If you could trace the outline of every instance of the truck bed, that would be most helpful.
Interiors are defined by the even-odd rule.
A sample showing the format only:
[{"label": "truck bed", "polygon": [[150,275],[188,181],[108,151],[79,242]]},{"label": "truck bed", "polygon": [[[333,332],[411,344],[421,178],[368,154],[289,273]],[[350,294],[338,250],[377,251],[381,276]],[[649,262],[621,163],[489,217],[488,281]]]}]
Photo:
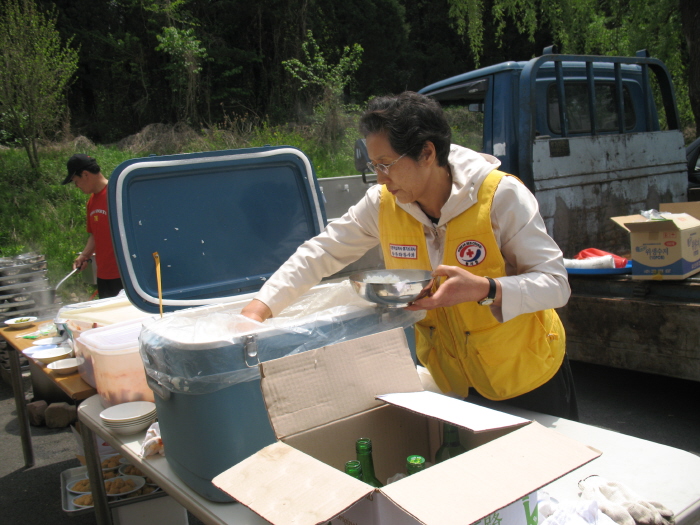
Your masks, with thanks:
[{"label": "truck bed", "polygon": [[630,275],[604,276],[569,275],[572,295],[567,305],[557,310],[566,329],[568,355],[572,360],[691,380],[700,382],[700,277],[696,276],[676,281],[641,281],[632,279]]}]

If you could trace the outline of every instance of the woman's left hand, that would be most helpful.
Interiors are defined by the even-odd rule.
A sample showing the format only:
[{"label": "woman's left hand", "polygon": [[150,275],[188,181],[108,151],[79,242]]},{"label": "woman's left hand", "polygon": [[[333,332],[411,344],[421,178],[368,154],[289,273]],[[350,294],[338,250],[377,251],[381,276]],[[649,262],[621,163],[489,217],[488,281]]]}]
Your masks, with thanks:
[{"label": "woman's left hand", "polygon": [[[410,311],[429,310],[436,308],[452,306],[466,302],[474,302],[484,299],[489,291],[489,281],[484,277],[478,276],[460,267],[440,265],[432,274],[436,281],[441,283],[434,294],[416,301],[406,308]],[[498,292],[494,304],[500,303],[500,288],[497,281],[497,288]]]}]

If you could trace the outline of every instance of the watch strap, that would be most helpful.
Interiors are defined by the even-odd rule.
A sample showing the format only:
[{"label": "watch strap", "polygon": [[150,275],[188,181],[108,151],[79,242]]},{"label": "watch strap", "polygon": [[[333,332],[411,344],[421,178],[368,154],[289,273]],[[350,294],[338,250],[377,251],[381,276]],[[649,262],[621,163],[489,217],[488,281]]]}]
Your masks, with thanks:
[{"label": "watch strap", "polygon": [[478,302],[478,304],[483,305],[488,305],[492,304],[496,296],[497,288],[495,280],[489,277],[485,277],[489,280],[489,290],[487,296]]}]

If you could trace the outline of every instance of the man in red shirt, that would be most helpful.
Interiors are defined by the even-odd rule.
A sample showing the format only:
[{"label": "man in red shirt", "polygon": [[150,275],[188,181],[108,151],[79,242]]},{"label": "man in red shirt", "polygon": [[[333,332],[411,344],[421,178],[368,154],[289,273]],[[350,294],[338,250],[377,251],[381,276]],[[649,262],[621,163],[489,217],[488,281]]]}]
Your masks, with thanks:
[{"label": "man in red shirt", "polygon": [[73,263],[73,267],[83,270],[94,253],[97,269],[97,283],[99,298],[115,297],[123,287],[113,247],[108,217],[107,189],[108,181],[102,174],[99,166],[94,158],[84,154],[75,154],[67,162],[68,174],[62,184],[73,182],[84,193],[90,195],[87,205],[87,230],[89,237],[85,247]]}]

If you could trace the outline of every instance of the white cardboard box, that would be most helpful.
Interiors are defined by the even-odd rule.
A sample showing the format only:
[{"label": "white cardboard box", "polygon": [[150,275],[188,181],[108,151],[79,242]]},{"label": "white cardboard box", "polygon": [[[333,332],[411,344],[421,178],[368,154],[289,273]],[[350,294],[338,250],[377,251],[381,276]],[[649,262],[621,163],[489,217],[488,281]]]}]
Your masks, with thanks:
[{"label": "white cardboard box", "polygon": [[632,264],[632,278],[644,280],[678,280],[683,279],[700,271],[700,203],[672,203],[660,205],[660,211],[667,211],[675,214],[671,220],[649,220],[639,214],[612,218],[616,223],[630,232],[630,245]]},{"label": "white cardboard box", "polygon": [[[261,364],[261,385],[272,425],[279,440],[214,478],[212,483],[275,525],[349,524],[380,525],[474,523],[503,509],[502,516],[514,515],[499,525],[525,525],[536,511],[536,499],[530,496],[543,486],[599,456],[600,452],[527,420],[423,390],[402,329],[396,329]],[[432,461],[440,442],[439,430],[443,419],[468,430],[474,443],[464,443],[470,451],[378,490],[343,473],[344,462],[355,458],[355,440],[360,437],[372,438],[375,471],[380,481],[404,470],[406,456],[418,453]]]}]

